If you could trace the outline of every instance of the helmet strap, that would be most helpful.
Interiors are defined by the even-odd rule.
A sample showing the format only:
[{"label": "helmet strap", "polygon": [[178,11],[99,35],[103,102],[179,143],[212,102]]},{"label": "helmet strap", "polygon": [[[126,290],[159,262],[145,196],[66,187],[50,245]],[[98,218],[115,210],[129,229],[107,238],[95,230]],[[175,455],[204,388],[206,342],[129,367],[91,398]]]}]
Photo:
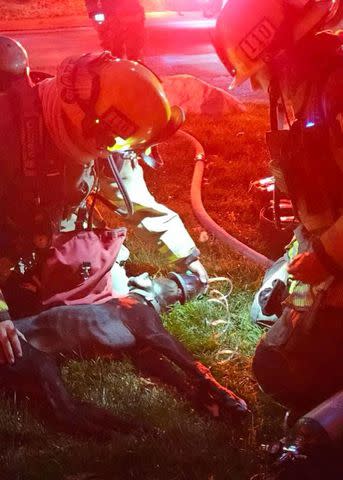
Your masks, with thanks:
[{"label": "helmet strap", "polygon": [[280,91],[279,84],[278,80],[274,77],[273,77],[270,83],[269,88],[269,110],[270,122],[271,130],[276,132],[279,128],[278,121],[278,107],[280,96]]},{"label": "helmet strap", "polygon": [[112,57],[108,52],[104,52],[99,56],[85,64],[92,79],[91,84],[91,90],[90,97],[86,100],[79,97],[76,92],[75,85],[77,70],[77,65],[75,65],[72,77],[75,100],[85,115],[81,125],[82,129],[82,134],[84,138],[93,137],[95,140],[97,148],[102,149],[114,144],[114,135],[125,139],[133,135],[137,129],[137,125],[128,118],[125,114],[114,107],[109,107],[100,117],[97,113],[95,107],[100,95],[100,76],[94,67],[98,64],[109,61]]},{"label": "helmet strap", "polygon": [[97,114],[95,108],[95,106],[98,100],[100,92],[100,77],[93,67],[94,65],[108,60],[110,56],[109,52],[104,52],[93,60],[89,60],[86,55],[82,57],[84,62],[91,77],[91,88],[90,97],[87,99],[82,98],[77,94],[77,90],[75,87],[77,71],[79,67],[75,63],[71,77],[72,79],[72,87],[75,101],[84,114],[85,115],[81,125],[83,138],[94,137],[98,148],[106,147],[109,143],[113,143],[113,135],[97,121]]}]

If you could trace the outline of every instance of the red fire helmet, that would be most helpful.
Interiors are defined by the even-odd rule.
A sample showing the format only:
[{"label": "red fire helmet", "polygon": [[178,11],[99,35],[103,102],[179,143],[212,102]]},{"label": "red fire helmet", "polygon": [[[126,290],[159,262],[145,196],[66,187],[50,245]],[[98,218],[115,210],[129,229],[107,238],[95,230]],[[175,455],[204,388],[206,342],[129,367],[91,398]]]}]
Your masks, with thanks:
[{"label": "red fire helmet", "polygon": [[323,27],[336,15],[339,5],[339,0],[229,0],[224,7],[217,20],[214,37],[214,44],[220,59],[234,78],[232,87],[239,85],[262,69],[274,58],[288,47],[294,44],[311,31]]}]

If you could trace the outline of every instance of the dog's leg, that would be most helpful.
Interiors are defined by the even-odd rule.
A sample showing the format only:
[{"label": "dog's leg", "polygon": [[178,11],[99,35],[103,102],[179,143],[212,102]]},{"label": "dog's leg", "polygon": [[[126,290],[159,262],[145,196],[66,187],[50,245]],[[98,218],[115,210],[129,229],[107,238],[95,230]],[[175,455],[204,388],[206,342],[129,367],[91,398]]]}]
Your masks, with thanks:
[{"label": "dog's leg", "polygon": [[[139,372],[144,376],[152,377],[161,383],[161,384],[168,385],[176,389],[184,398],[190,402],[195,409],[202,413],[210,411],[209,405],[205,405],[198,385],[195,385],[195,382],[190,381],[188,376],[182,371],[176,368],[174,364],[167,359],[163,354],[149,347],[142,348],[130,353],[130,357]],[[211,411],[212,415],[215,412]]]},{"label": "dog's leg", "polygon": [[173,365],[165,356],[149,347],[142,348],[129,354],[132,361],[141,374],[145,376],[154,377],[159,380],[164,384],[166,384],[176,388],[182,395],[190,395],[192,387],[190,383],[187,380],[186,376],[177,371]]},{"label": "dog's leg", "polygon": [[230,390],[220,384],[213,376],[208,368],[200,362],[195,360],[191,354],[187,351],[183,345],[174,338],[166,331],[167,336],[163,333],[147,337],[147,343],[164,355],[189,375],[190,375],[199,387],[200,394],[204,395],[204,402],[208,399],[210,404],[218,402],[225,410],[238,415],[247,413],[247,404]]},{"label": "dog's leg", "polygon": [[238,415],[242,415],[248,412],[246,403],[231,391],[218,383],[214,378],[207,367],[195,360],[182,344],[169,333],[163,326],[159,317],[152,308],[139,304],[131,306],[127,313],[124,322],[136,338],[141,345],[148,346],[154,349],[165,356],[187,374],[200,388],[204,393],[209,395],[211,399],[217,402],[228,411]]},{"label": "dog's leg", "polygon": [[66,389],[55,361],[52,357],[32,347],[26,341],[21,341],[23,357],[16,360],[13,365],[0,365],[0,389],[9,392],[18,392],[19,398],[22,396],[29,399],[31,409],[46,421],[59,430],[65,431],[69,433],[95,437],[101,439],[110,439],[115,431],[129,432],[137,429],[137,425],[124,422],[104,409],[88,403],[75,400]]}]

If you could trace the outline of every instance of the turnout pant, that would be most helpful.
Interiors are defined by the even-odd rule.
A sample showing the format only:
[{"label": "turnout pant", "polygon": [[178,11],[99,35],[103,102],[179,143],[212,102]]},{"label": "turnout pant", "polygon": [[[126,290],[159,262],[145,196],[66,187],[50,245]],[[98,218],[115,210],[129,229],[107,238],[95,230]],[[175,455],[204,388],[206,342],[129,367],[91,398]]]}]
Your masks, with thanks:
[{"label": "turnout pant", "polygon": [[307,411],[338,391],[343,389],[343,309],[331,308],[319,309],[311,329],[306,328],[305,314],[292,309],[286,308],[280,318],[261,340],[256,349],[253,361],[253,371],[263,391],[288,408],[303,411]]}]

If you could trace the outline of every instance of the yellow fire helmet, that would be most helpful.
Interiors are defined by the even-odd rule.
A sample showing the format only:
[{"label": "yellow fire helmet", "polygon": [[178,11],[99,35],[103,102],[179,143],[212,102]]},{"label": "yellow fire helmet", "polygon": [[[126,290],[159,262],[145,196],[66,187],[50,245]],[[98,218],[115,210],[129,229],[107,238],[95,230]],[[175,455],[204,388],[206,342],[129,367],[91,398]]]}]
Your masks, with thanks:
[{"label": "yellow fire helmet", "polygon": [[239,85],[265,67],[269,61],[314,29],[322,26],[331,20],[338,10],[340,0],[229,0],[224,7],[217,20],[214,35],[213,42],[219,57],[234,79],[230,89]]},{"label": "yellow fire helmet", "polygon": [[81,56],[67,58],[62,63],[57,72],[56,85],[64,122],[70,134],[81,150],[104,156],[109,151],[133,149],[141,151],[170,137],[180,126],[184,120],[183,110],[176,106],[170,106],[161,82],[155,74],[145,66],[137,62],[116,58],[107,51],[100,54],[85,54]]}]

